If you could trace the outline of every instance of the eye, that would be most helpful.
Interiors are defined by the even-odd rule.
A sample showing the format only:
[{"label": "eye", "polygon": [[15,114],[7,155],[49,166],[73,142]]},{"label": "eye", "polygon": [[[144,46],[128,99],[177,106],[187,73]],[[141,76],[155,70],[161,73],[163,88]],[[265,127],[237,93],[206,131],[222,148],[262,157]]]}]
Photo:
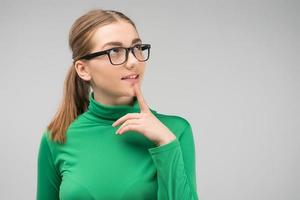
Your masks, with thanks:
[{"label": "eye", "polygon": [[134,49],[141,50],[142,46],[142,44],[137,44],[133,47],[136,48]]},{"label": "eye", "polygon": [[125,52],[124,48],[120,47],[117,47],[110,49],[109,53],[111,57],[116,57],[123,56],[123,55]]},{"label": "eye", "polygon": [[110,53],[118,53],[122,51],[122,48],[118,47],[112,49],[111,48]]}]

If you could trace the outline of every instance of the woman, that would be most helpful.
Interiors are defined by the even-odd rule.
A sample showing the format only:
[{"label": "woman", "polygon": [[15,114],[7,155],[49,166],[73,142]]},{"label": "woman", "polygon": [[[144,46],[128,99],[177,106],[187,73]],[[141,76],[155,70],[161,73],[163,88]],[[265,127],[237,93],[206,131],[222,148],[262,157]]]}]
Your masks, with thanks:
[{"label": "woman", "polygon": [[99,9],[90,11],[77,19],[71,28],[69,36],[69,44],[73,54],[73,63],[68,72],[64,87],[64,98],[57,113],[42,135],[38,156],[37,199],[42,200],[90,200],[103,199],[107,200],[120,199],[137,200],[135,199],[185,200],[198,199],[196,188],[195,150],[192,129],[188,121],[181,117],[162,114],[148,107],[140,88],[144,76],[145,66],[145,61],[149,58],[151,45],[142,43],[134,22],[120,12],[116,11]]}]

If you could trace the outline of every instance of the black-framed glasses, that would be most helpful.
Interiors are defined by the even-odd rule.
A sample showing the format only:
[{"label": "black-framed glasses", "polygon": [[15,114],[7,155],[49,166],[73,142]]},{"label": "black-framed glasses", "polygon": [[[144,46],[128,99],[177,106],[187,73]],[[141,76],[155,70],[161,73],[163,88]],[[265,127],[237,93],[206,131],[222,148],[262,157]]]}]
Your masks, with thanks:
[{"label": "black-framed glasses", "polygon": [[149,44],[137,44],[133,46],[128,48],[124,47],[115,47],[102,51],[95,52],[93,53],[87,54],[79,58],[78,60],[83,59],[89,60],[96,57],[107,54],[112,65],[120,65],[124,63],[128,60],[128,56],[129,52],[132,52],[136,59],[141,62],[147,61],[149,58],[151,45]]}]

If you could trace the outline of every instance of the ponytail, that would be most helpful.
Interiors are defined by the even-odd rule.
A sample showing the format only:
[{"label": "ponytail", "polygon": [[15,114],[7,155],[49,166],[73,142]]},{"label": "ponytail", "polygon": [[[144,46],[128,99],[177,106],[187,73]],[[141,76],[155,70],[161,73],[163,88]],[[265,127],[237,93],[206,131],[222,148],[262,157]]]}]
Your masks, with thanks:
[{"label": "ponytail", "polygon": [[51,134],[51,139],[56,142],[65,143],[66,139],[66,132],[69,126],[72,122],[79,115],[86,111],[88,107],[89,103],[90,86],[89,82],[84,80],[79,77],[75,69],[74,64],[72,64],[67,73],[66,80],[65,78],[64,86],[63,99],[56,114],[50,123],[47,127],[47,129]]}]

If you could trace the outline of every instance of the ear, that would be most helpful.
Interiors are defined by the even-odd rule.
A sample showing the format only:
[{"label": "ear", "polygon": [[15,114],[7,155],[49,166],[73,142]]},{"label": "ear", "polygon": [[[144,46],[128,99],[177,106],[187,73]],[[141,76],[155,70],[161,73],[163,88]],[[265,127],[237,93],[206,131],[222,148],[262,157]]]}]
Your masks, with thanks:
[{"label": "ear", "polygon": [[77,73],[80,78],[86,81],[90,81],[91,79],[91,73],[89,68],[86,63],[80,60],[79,60],[75,62],[74,66]]}]

